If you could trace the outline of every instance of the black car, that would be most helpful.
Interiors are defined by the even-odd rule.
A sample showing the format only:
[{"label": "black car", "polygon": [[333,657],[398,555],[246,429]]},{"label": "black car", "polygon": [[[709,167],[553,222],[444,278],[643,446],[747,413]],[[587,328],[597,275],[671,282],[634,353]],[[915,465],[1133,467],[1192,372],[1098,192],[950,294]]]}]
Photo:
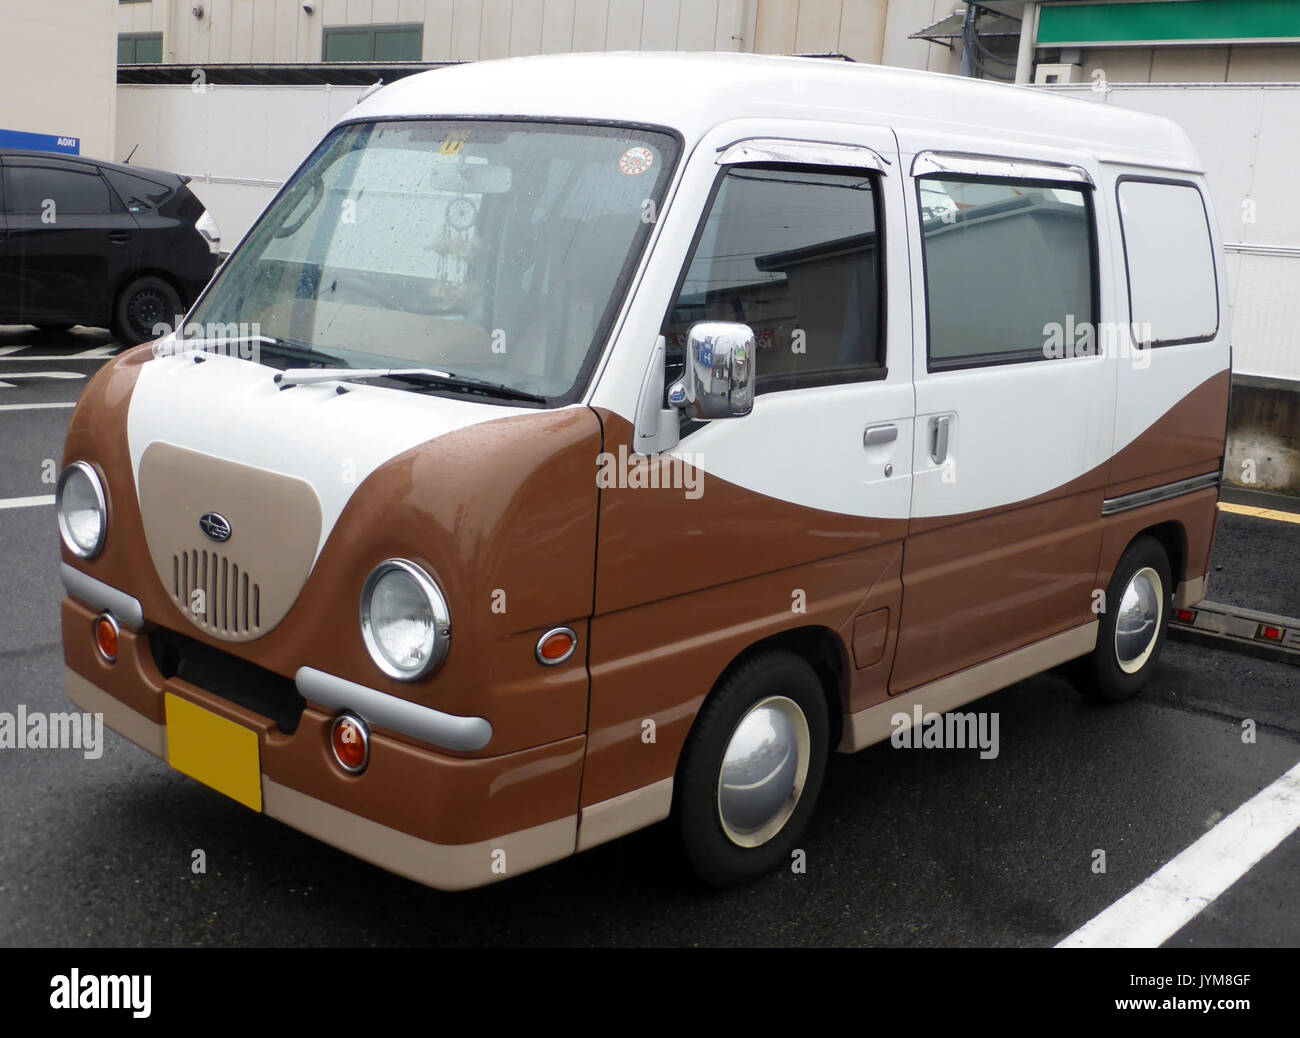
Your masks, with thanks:
[{"label": "black car", "polygon": [[158,336],[157,325],[172,326],[205,286],[220,261],[218,229],[202,203],[186,186],[188,178],[176,174],[99,160],[26,151],[0,150],[0,324],[32,324],[46,330],[64,329],[79,324],[111,328],[120,340],[133,345]]}]

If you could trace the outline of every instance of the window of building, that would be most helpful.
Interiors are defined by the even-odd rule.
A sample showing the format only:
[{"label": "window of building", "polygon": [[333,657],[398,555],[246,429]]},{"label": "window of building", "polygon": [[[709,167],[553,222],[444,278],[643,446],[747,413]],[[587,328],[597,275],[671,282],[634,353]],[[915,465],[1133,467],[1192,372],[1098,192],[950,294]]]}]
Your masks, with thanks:
[{"label": "window of building", "polygon": [[1159,346],[1213,339],[1219,323],[1217,279],[1207,213],[1200,192],[1193,184],[1149,181],[1123,178],[1117,188],[1127,266],[1131,315],[1136,341]]},{"label": "window of building", "polygon": [[417,61],[421,59],[423,26],[419,24],[342,26],[324,29],[322,52],[322,60],[328,62],[369,61]]},{"label": "window of building", "polygon": [[163,37],[161,33],[118,34],[118,64],[161,63]]},{"label": "window of building", "polygon": [[93,215],[122,211],[122,205],[112,194],[107,184],[97,171],[88,168],[84,170],[43,165],[5,165],[6,210],[13,215],[44,215],[52,212],[56,225],[60,214]]},{"label": "window of building", "polygon": [[735,166],[723,176],[663,329],[667,345],[667,384],[683,374],[688,328],[700,321],[740,322],[749,325],[756,335],[756,392],[791,386],[862,380],[883,374],[880,329],[881,275],[875,189],[872,174],[806,166]]},{"label": "window of building", "polygon": [[1095,328],[1095,266],[1089,189],[1073,185],[956,175],[928,176],[918,180],[926,287],[929,370],[1042,359],[1062,355],[1046,348],[1064,336],[1075,342],[1075,329]]}]

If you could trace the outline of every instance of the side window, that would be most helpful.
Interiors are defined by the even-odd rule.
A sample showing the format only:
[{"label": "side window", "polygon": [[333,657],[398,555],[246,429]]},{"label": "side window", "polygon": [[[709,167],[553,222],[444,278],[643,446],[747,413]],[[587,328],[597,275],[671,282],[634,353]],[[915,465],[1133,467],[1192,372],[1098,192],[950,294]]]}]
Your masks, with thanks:
[{"label": "side window", "polygon": [[735,166],[723,175],[662,330],[667,342],[667,385],[682,374],[688,329],[698,321],[744,322],[755,331],[757,392],[797,385],[863,380],[883,374],[881,342],[881,273],[874,174],[817,167]]},{"label": "side window", "polygon": [[169,197],[172,192],[171,188],[148,179],[116,170],[106,169],[104,173],[131,213],[142,213],[154,209]]},{"label": "side window", "polygon": [[1095,328],[1095,267],[1090,194],[1080,186],[953,175],[918,178],[926,288],[929,370],[1048,359],[1047,344],[1084,327]]},{"label": "side window", "polygon": [[1127,265],[1131,315],[1136,340],[1156,346],[1213,339],[1219,324],[1217,279],[1207,213],[1200,192],[1193,184],[1122,179],[1117,189]]},{"label": "side window", "polygon": [[49,210],[47,202],[53,201],[55,219],[59,213],[85,215],[107,214],[121,209],[121,203],[113,197],[105,180],[94,169],[80,170],[42,166],[5,165],[5,174],[7,190],[8,212],[20,215],[42,215]]}]

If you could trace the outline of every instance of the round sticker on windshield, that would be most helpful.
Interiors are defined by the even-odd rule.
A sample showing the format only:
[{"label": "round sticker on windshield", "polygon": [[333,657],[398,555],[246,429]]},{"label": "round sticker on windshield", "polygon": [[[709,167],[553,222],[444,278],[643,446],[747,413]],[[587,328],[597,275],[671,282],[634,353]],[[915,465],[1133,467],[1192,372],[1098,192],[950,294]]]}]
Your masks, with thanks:
[{"label": "round sticker on windshield", "polygon": [[619,160],[619,169],[624,175],[634,176],[639,175],[650,169],[654,161],[654,154],[648,147],[639,146],[628,149]]}]

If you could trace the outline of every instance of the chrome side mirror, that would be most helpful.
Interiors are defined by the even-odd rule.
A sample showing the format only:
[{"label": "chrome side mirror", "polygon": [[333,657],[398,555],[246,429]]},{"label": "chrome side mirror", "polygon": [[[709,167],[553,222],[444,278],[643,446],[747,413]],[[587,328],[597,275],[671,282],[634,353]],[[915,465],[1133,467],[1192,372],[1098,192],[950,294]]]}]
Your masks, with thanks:
[{"label": "chrome side mirror", "polygon": [[684,375],[668,391],[668,405],[681,409],[692,419],[710,419],[745,416],[753,409],[755,368],[755,336],[749,325],[726,322],[700,322],[689,329]]}]

